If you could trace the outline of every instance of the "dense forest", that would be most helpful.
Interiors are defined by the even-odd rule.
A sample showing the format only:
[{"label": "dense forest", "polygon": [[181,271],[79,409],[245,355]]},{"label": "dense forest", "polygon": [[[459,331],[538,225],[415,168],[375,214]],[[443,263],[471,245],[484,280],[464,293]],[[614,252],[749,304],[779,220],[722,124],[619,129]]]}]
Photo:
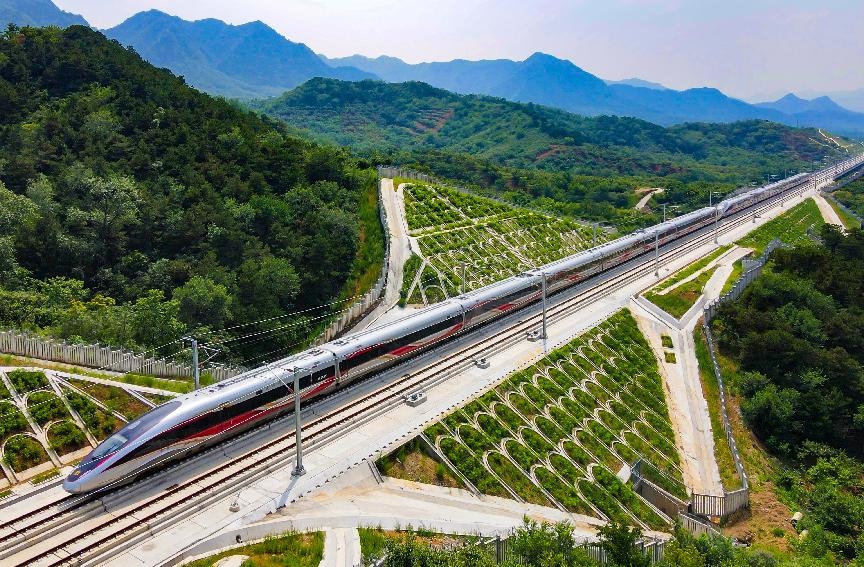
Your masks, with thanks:
[{"label": "dense forest", "polygon": [[375,161],[414,167],[492,191],[516,203],[534,205],[560,213],[614,222],[625,229],[651,222],[657,216],[633,214],[632,208],[636,201],[635,187],[664,187],[668,190],[659,200],[689,208],[704,204],[710,191],[726,192],[752,182],[764,182],[767,174],[783,175],[793,168],[812,167],[813,161],[840,154],[818,141],[823,137],[814,129],[797,129],[765,121],[750,121],[727,124],[687,124],[666,128],[639,119],[604,116],[586,117],[534,104],[523,104],[485,96],[459,95],[416,82],[393,84],[371,81],[350,83],[329,79],[314,79],[280,97],[248,103],[252,108],[283,120],[296,129],[319,140],[346,145]]},{"label": "dense forest", "polygon": [[[377,218],[374,172],[339,149],[318,145],[289,134],[278,123],[194,90],[167,71],[154,68],[135,54],[89,28],[8,28],[0,37],[0,326],[39,330],[77,341],[154,348],[191,331],[202,333],[306,310],[354,293],[377,276],[383,252],[381,228]],[[257,352],[283,348],[307,337],[314,323],[299,325],[295,319],[278,319],[265,325],[275,332],[258,336]],[[319,322],[321,311],[309,311],[305,319]]]},{"label": "dense forest", "polygon": [[829,551],[841,558],[864,560],[864,376],[864,232],[857,229],[845,234],[828,224],[822,231],[823,246],[803,246],[775,251],[766,273],[746,290],[738,301],[723,306],[714,322],[721,349],[741,366],[731,385],[741,397],[741,416],[768,450],[787,464],[776,483],[789,499],[808,509],[803,527],[809,530],[807,551],[820,557]]}]

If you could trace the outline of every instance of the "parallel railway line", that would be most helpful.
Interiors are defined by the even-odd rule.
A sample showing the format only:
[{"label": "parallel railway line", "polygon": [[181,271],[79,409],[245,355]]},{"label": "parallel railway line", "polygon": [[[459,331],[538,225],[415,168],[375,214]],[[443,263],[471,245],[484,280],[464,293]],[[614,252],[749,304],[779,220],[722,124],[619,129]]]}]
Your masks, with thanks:
[{"label": "parallel railway line", "polygon": [[[123,507],[114,506],[142,490],[141,481],[108,492],[97,498],[72,496],[29,512],[27,516],[3,521],[0,525],[0,563],[14,565],[46,565],[89,564],[114,552],[124,543],[130,544],[154,531],[168,518],[175,520],[223,498],[233,490],[289,463],[294,457],[294,436],[292,431],[231,459],[214,470],[207,470],[171,486],[164,491]],[[524,339],[526,332],[537,328],[542,316],[534,305],[535,313],[526,316],[526,312],[510,314],[494,326],[506,325],[503,330],[479,329],[451,343],[439,346],[415,360],[407,361],[385,372],[389,376],[399,375],[400,370],[441,353],[444,348],[457,348],[414,373],[403,374],[394,381],[305,424],[304,448],[319,446],[337,436],[346,424],[356,425],[372,419],[401,403],[404,395],[420,388],[431,388],[471,364],[477,356],[489,357]],[[566,317],[571,312],[652,272],[654,268],[654,253],[646,252],[608,271],[594,276],[557,297],[551,298],[546,320],[552,323]],[[810,185],[805,182],[767,201],[743,210],[720,225],[717,232],[724,234],[749,222],[753,214],[776,207],[778,203],[807,191]],[[708,226],[680,241],[675,241],[661,248],[660,261],[667,262],[707,243],[714,237],[714,226]],[[235,439],[170,468],[170,472],[191,461],[240,444]],[[259,430],[292,421],[294,416],[287,416],[241,436],[241,441],[246,441]],[[347,398],[359,383],[316,402],[315,406],[339,396]],[[158,480],[169,473],[163,471],[153,476]]]}]

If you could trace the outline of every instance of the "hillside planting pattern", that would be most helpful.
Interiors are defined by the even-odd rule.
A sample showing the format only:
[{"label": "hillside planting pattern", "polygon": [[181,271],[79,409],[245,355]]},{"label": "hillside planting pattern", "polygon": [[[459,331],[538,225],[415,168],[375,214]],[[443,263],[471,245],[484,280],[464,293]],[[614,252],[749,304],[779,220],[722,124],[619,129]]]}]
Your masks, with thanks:
[{"label": "hillside planting pattern", "polygon": [[[595,228],[568,219],[553,217],[524,209],[518,209],[496,201],[473,195],[448,187],[413,183],[404,185],[403,191],[409,235],[416,239],[422,260],[407,263],[402,297],[409,303],[433,303],[457,294],[479,288],[591,247]],[[605,239],[602,231],[597,232],[597,243]]]},{"label": "hillside planting pattern", "polygon": [[656,358],[628,311],[621,311],[530,367],[511,375],[491,390],[425,430],[425,434],[439,452],[481,492],[559,508],[573,512],[655,528],[665,527],[670,520],[636,493],[615,474],[642,460],[641,470],[647,479],[681,497],[687,496]]}]

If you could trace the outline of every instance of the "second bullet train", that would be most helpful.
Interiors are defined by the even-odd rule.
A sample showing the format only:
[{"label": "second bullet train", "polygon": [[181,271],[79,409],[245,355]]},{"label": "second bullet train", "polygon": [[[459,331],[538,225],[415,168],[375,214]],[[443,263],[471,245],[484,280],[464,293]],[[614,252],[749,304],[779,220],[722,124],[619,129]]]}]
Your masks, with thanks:
[{"label": "second bullet train", "polygon": [[[166,402],[128,424],[97,446],[65,479],[63,486],[67,492],[82,493],[129,481],[143,472],[198,451],[293,409],[293,378],[299,374],[300,397],[305,402],[394,365],[446,341],[540,300],[542,281],[546,277],[548,295],[556,294],[590,277],[687,235],[731,215],[785,192],[793,191],[829,174],[820,172],[813,175],[803,174],[726,199],[715,206],[698,210],[463,295],[449,299],[384,326],[341,338]],[[846,170],[861,164],[864,158],[858,157],[843,164],[833,171]]]}]

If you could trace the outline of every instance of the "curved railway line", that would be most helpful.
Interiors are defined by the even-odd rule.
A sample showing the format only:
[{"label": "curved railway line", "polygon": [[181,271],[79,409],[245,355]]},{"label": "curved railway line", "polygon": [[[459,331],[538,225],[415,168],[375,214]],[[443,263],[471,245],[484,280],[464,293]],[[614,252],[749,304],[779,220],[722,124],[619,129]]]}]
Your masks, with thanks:
[{"label": "curved railway line", "polygon": [[[175,521],[231,494],[235,489],[290,463],[294,457],[294,435],[293,430],[220,464],[218,468],[200,471],[158,493],[144,496],[138,493],[154,489],[147,482],[162,480],[197,461],[218,452],[228,453],[264,430],[293,421],[292,414],[178,463],[145,479],[98,494],[83,497],[70,495],[59,501],[30,510],[24,515],[0,522],[0,562],[4,565],[44,565],[48,566],[93,564],[118,552],[123,544],[132,544],[154,532],[169,521]],[[479,355],[489,357],[525,338],[527,332],[537,328],[542,318],[538,305],[528,312],[514,313],[498,323],[504,329],[481,328],[453,342],[439,346],[415,360],[407,361],[385,372],[381,376],[396,377],[394,381],[356,399],[349,399],[363,383],[357,384],[319,400],[310,407],[315,408],[323,402],[346,398],[344,405],[304,425],[304,449],[320,446],[336,437],[347,424],[356,425],[370,420],[402,403],[404,395],[422,387],[427,389],[450,378],[452,374],[472,364]],[[571,312],[654,271],[654,253],[645,253],[607,272],[596,275],[556,298],[551,298],[546,318],[550,323],[560,320]],[[809,180],[760,204],[744,209],[718,227],[718,233],[725,234],[749,222],[754,214],[771,209],[792,197],[801,195],[811,188]],[[660,248],[660,263],[668,262],[710,242],[714,236],[714,227],[708,226],[693,234]],[[424,363],[431,358],[438,359],[419,370],[399,376],[408,367]],[[443,355],[445,349],[455,351]]]}]

